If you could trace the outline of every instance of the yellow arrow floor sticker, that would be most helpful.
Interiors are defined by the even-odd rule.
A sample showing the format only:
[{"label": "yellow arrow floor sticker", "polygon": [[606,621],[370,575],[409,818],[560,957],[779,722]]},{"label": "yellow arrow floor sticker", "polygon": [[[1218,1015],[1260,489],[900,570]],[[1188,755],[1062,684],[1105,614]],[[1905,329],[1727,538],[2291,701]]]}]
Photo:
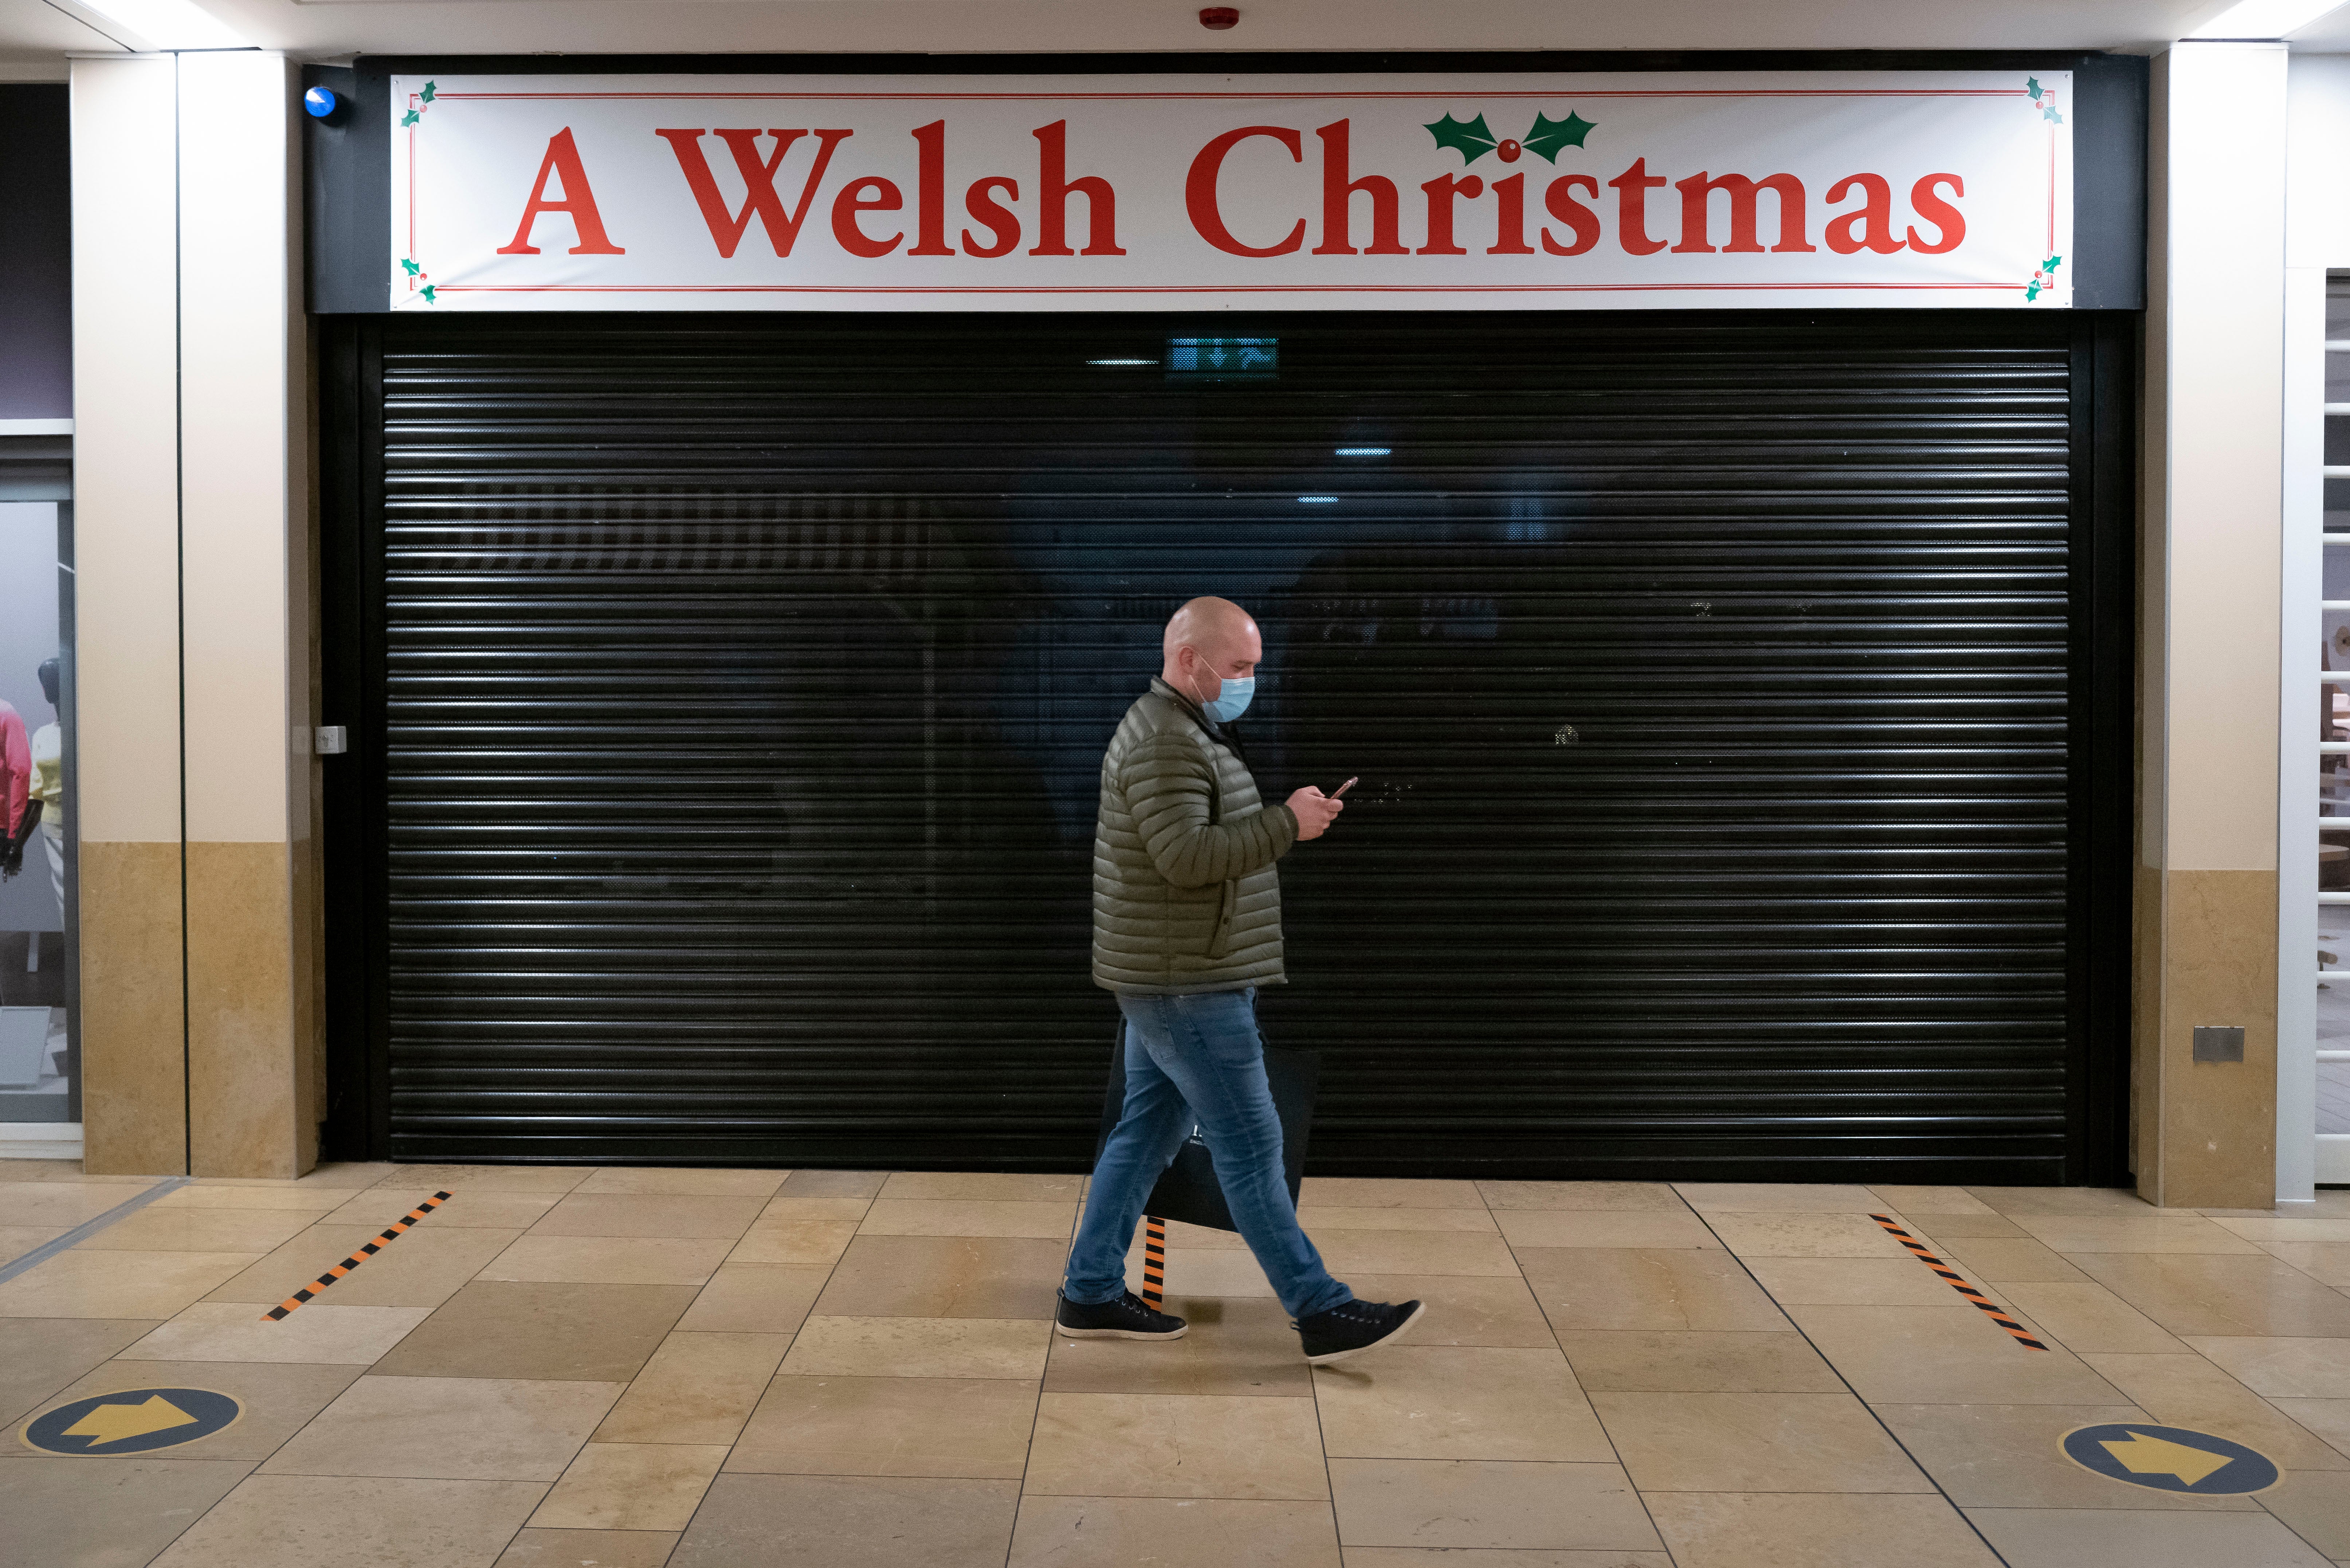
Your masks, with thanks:
[{"label": "yellow arrow floor sticker", "polygon": [[2066,1433],[2061,1449],[2074,1461],[2110,1480],[2148,1489],[2200,1495],[2239,1494],[2264,1490],[2280,1480],[2278,1467],[2264,1455],[2242,1444],[2207,1433],[2143,1423],[2116,1423],[2085,1427]]},{"label": "yellow arrow floor sticker", "polygon": [[129,1389],[75,1399],[45,1411],[25,1424],[19,1437],[27,1446],[51,1453],[109,1456],[145,1452],[194,1442],[227,1428],[242,1415],[240,1402],[226,1394],[179,1386]]}]

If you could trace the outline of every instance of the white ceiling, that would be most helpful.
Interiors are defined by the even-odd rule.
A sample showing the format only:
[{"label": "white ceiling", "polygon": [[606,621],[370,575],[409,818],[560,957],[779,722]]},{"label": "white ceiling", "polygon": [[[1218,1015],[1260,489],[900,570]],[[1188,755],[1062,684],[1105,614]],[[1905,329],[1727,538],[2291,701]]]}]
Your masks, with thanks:
[{"label": "white ceiling", "polygon": [[[1378,49],[2032,49],[2154,51],[2224,9],[2229,0],[1474,0],[1438,6],[1422,0],[1243,0],[1241,25],[1222,33],[1203,30],[1189,0],[197,0],[254,44],[312,57],[368,54],[1092,51]],[[0,79],[62,75],[65,50],[109,49],[142,41],[80,0],[0,0]],[[2350,5],[2305,29],[2301,47],[2350,50]]]}]

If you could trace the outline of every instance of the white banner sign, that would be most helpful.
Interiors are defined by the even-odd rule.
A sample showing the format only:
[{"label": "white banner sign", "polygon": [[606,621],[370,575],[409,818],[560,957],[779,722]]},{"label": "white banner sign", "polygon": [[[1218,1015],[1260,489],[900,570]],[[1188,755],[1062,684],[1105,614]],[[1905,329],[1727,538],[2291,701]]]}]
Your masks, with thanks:
[{"label": "white banner sign", "polygon": [[568,76],[392,78],[392,306],[403,309],[1127,309],[1180,306],[1457,308],[1883,306],[2056,307],[2070,303],[2071,144],[2068,73],[1911,72],[1433,77],[841,78]]}]

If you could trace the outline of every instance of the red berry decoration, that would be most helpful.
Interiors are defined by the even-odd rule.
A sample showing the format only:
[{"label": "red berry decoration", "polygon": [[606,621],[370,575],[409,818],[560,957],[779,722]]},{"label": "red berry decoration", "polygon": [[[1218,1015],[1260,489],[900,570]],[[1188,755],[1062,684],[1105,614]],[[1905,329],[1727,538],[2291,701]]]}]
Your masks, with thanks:
[{"label": "red berry decoration", "polygon": [[1497,151],[1502,161],[1506,163],[1513,163],[1518,161],[1523,150],[1522,143],[1515,139],[1505,139],[1500,141]]},{"label": "red berry decoration", "polygon": [[1211,6],[1201,9],[1199,14],[1199,19],[1202,26],[1211,30],[1225,30],[1235,26],[1240,17],[1239,9],[1230,6]]}]

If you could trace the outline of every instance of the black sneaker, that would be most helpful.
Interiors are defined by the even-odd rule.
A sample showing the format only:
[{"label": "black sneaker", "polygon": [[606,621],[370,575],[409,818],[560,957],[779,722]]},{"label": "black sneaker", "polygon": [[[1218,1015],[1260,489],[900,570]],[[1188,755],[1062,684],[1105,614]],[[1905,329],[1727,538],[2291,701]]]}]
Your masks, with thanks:
[{"label": "black sneaker", "polygon": [[1134,1293],[1128,1291],[1117,1301],[1097,1304],[1073,1303],[1061,1295],[1056,1313],[1057,1331],[1066,1336],[1147,1340],[1170,1340],[1182,1337],[1189,1328],[1185,1319],[1151,1309]]},{"label": "black sneaker", "polygon": [[1426,1314],[1424,1303],[1415,1300],[1398,1304],[1357,1301],[1295,1321],[1308,1363],[1318,1366],[1339,1362],[1398,1340]]}]

